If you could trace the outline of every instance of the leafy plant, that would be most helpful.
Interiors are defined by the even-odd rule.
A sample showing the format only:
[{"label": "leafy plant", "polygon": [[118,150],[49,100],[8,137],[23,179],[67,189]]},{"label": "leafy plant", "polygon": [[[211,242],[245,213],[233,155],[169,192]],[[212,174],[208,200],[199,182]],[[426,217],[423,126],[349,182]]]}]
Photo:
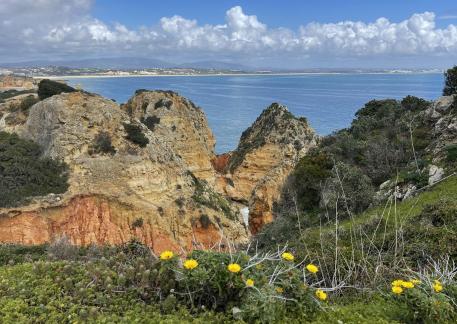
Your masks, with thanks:
[{"label": "leafy plant", "polygon": [[29,197],[46,195],[50,193],[64,193],[68,187],[68,176],[66,164],[49,158],[42,157],[41,148],[35,143],[29,140],[21,139],[15,134],[0,132],[0,207],[10,207],[17,206],[27,201]]},{"label": "leafy plant", "polygon": [[77,91],[77,90],[65,84],[65,83],[54,81],[48,79],[44,79],[39,83],[38,88],[38,95],[41,101],[45,99],[61,93],[69,93]]},{"label": "leafy plant", "polygon": [[146,147],[149,142],[149,140],[143,133],[141,129],[138,125],[124,123],[123,125],[125,130],[127,134],[126,138],[133,143],[136,144],[141,147]]},{"label": "leafy plant", "polygon": [[100,131],[96,136],[92,145],[90,148],[89,153],[91,154],[98,153],[113,154],[117,153],[112,143],[111,137],[109,133],[104,131]]},{"label": "leafy plant", "polygon": [[455,94],[457,94],[457,66],[452,67],[454,68],[449,69],[444,73],[445,81],[445,86],[443,90],[443,95],[447,96]]}]

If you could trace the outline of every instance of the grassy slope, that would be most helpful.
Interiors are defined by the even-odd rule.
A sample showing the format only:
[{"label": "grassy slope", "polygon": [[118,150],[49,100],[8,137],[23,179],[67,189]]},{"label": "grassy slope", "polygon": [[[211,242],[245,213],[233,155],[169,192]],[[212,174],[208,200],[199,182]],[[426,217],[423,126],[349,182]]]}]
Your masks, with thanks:
[{"label": "grassy slope", "polygon": [[[149,305],[129,295],[89,297],[77,298],[63,293],[59,284],[54,281],[52,272],[40,273],[35,270],[32,262],[14,265],[5,265],[0,267],[0,315],[4,323],[28,323],[32,317],[38,322],[82,322],[86,319],[96,323],[180,323],[184,322],[201,323],[207,322],[216,323],[224,323],[235,322],[230,314],[203,313],[194,316],[185,310],[177,310],[164,314],[161,306]],[[326,311],[317,314],[311,323],[388,323],[405,322],[408,311],[400,304],[390,297],[375,292],[370,295],[359,293],[348,298],[333,296],[325,307]],[[423,211],[426,205],[436,203],[443,199],[455,199],[457,195],[457,177],[452,177],[435,186],[432,190],[424,192],[410,200],[396,205],[397,218],[407,223]],[[357,216],[352,223],[348,220],[341,223],[341,232],[348,231],[354,227],[371,225],[378,222],[381,215],[387,219],[388,208],[377,207]],[[303,231],[307,251],[320,250],[319,238],[334,232],[334,226],[321,228],[309,228]],[[85,276],[85,269],[75,262],[72,267],[72,279],[77,282],[79,276]],[[392,205],[386,228],[395,228],[394,207]],[[103,312],[98,311],[91,315],[90,311],[91,305],[100,305],[105,305]],[[349,241],[341,234],[340,249],[347,247]],[[293,318],[286,320],[291,323],[307,323],[304,319]],[[300,242],[295,242],[295,248],[298,254],[303,246]]]}]

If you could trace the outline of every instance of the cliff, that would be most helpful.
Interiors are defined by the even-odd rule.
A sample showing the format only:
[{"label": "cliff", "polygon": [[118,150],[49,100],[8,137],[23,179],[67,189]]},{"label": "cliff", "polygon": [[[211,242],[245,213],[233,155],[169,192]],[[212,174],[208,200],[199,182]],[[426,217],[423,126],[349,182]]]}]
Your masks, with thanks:
[{"label": "cliff", "polygon": [[[149,110],[137,112],[135,108],[130,112],[111,101],[96,95],[80,92],[52,96],[32,106],[24,124],[15,125],[15,130],[21,137],[32,139],[42,146],[45,156],[63,160],[68,164],[70,172],[68,191],[64,194],[36,198],[31,204],[18,208],[0,209],[0,241],[30,244],[44,243],[64,234],[77,244],[117,244],[135,237],[140,238],[157,252],[170,248],[178,251],[195,247],[207,248],[227,244],[226,240],[241,243],[247,240],[248,234],[241,222],[239,212],[197,177],[211,178],[211,160],[214,141],[202,112],[177,95],[163,92],[142,93],[134,97],[130,102],[153,109],[158,101],[166,102],[171,99],[170,109],[159,106],[151,116],[159,116],[161,122],[153,128],[145,125]],[[129,140],[125,125],[135,125],[150,142],[143,148]],[[93,149],[97,137],[102,133],[109,137],[114,150],[113,154],[97,153]],[[192,143],[193,152],[185,148],[183,136],[188,133]],[[143,100],[156,100],[145,105]],[[202,160],[193,160],[193,153]],[[173,126],[174,114],[178,115]],[[205,143],[204,133],[208,135]]]},{"label": "cliff", "polygon": [[274,205],[278,199],[284,183],[297,162],[310,148],[316,146],[317,136],[304,118],[297,118],[290,113],[285,106],[275,103],[262,112],[255,122],[242,134],[238,147],[231,155],[227,164],[226,173],[218,183],[222,191],[234,200],[247,204],[249,208],[249,225],[252,233],[258,232],[263,225],[272,221]]},{"label": "cliff", "polygon": [[9,75],[3,75],[5,76],[0,76],[0,90],[17,89],[32,89],[36,88],[36,81],[32,78],[28,77],[24,77]]},{"label": "cliff", "polygon": [[185,161],[190,171],[194,173],[198,178],[203,179],[212,183],[215,177],[215,173],[211,162],[215,156],[214,150],[215,144],[215,139],[208,125],[205,115],[202,110],[189,100],[171,91],[143,91],[139,90],[122,108],[126,110],[128,114],[136,119],[141,121],[167,145]]},{"label": "cliff", "polygon": [[15,132],[21,137],[33,140],[43,149],[43,156],[65,161],[69,168],[69,189],[65,194],[36,197],[27,205],[16,208],[0,209],[0,241],[30,244],[45,243],[65,234],[76,244],[118,244],[137,237],[158,252],[166,248],[190,250],[195,247],[204,248],[246,242],[251,234],[246,224],[254,234],[265,224],[273,221],[273,210],[285,181],[298,159],[316,144],[316,136],[305,119],[295,117],[282,105],[272,103],[243,134],[235,151],[217,157],[214,152],[215,140],[202,110],[187,99],[171,91],[154,91],[138,90],[126,104],[120,106],[114,102],[97,95],[79,91],[56,95],[20,109],[10,101],[0,107],[1,118],[0,131]]}]

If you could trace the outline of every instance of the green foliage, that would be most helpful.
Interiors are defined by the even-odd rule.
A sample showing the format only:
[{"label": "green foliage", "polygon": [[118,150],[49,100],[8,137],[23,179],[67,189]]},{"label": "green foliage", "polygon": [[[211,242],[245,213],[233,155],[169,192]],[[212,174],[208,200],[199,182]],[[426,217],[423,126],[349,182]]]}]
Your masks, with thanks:
[{"label": "green foliage", "polygon": [[41,80],[38,86],[38,95],[41,101],[45,99],[61,93],[69,93],[77,91],[77,90],[63,83],[46,79],[42,79],[44,80]]},{"label": "green foliage", "polygon": [[443,95],[447,96],[455,94],[457,94],[457,65],[452,68],[447,70],[444,75],[445,79],[445,85],[443,91]]},{"label": "green foliage", "polygon": [[12,90],[1,91],[0,94],[0,103],[3,100],[7,99],[12,98],[19,95],[33,93],[36,91],[34,90],[20,90],[10,89]]},{"label": "green foliage", "polygon": [[100,153],[111,154],[111,155],[116,153],[116,150],[112,144],[111,136],[108,132],[100,131],[96,136],[94,139],[93,143],[89,150],[90,155],[91,154],[95,154]]},{"label": "green foliage", "polygon": [[312,150],[299,161],[293,173],[293,186],[296,192],[298,198],[298,202],[301,207],[308,210],[318,207],[321,197],[321,187],[326,179],[331,175],[331,171],[333,164],[329,157],[326,153],[316,150]]},{"label": "green foliage", "polygon": [[[437,259],[443,255],[449,255],[452,259],[457,260],[457,200],[450,198],[445,199],[441,199],[433,203],[425,205],[420,213],[409,220],[404,227],[403,238],[404,242],[403,255],[413,263],[420,263],[424,264],[430,257]],[[392,232],[387,235],[387,239],[394,239],[394,233]]]},{"label": "green foliage", "polygon": [[31,141],[22,139],[15,134],[0,132],[0,207],[8,207],[17,206],[27,201],[29,197],[46,195],[50,193],[62,193],[66,191],[68,187],[67,181],[68,177],[67,172],[67,166],[63,163],[47,158],[41,157],[41,149],[37,144]]},{"label": "green foliage", "polygon": [[404,109],[412,111],[419,111],[427,109],[430,105],[430,102],[423,99],[414,96],[408,95],[408,96],[401,100],[401,107]]},{"label": "green foliage", "polygon": [[[334,224],[325,224],[298,229],[297,215],[281,216],[257,235],[258,247],[264,250],[271,250],[288,243],[290,249],[296,252],[298,258],[309,258],[322,266],[322,279],[331,284],[336,261],[336,275],[344,279],[347,285],[353,284],[359,287],[370,287],[393,275],[399,264],[413,268],[428,264],[430,256],[435,259],[448,255],[457,262],[456,240],[457,234],[457,208],[455,200],[457,193],[457,177],[452,177],[435,186],[429,191],[424,191],[420,194],[403,202],[388,200],[385,205],[370,209],[349,219],[338,223],[337,232]],[[301,225],[309,214],[301,215]]]},{"label": "green foliage", "polygon": [[237,215],[233,212],[228,201],[221,195],[213,190],[205,181],[197,178],[191,173],[189,173],[192,179],[194,186],[194,192],[192,198],[197,204],[206,206],[214,210],[218,211],[222,211],[226,217],[233,220],[237,219]]},{"label": "green foliage", "polygon": [[160,118],[155,116],[148,116],[147,118],[143,118],[142,117],[141,122],[145,125],[152,131],[154,131],[155,125],[158,125],[160,122]]},{"label": "green foliage", "polygon": [[47,245],[28,246],[13,244],[0,244],[0,266],[9,264],[12,265],[20,263],[29,262],[39,260],[45,257]]},{"label": "green foliage", "polygon": [[455,305],[455,301],[446,294],[446,290],[453,289],[452,286],[447,286],[443,293],[437,293],[433,291],[430,283],[422,283],[421,284],[412,289],[407,289],[400,295],[395,297],[399,304],[405,304],[410,322],[419,323],[455,323],[457,320],[457,305]]},{"label": "green foliage", "polygon": [[141,129],[138,125],[124,123],[123,125],[125,130],[127,134],[126,138],[133,143],[136,144],[141,147],[146,147],[149,142],[149,140],[143,133]]},{"label": "green foliage", "polygon": [[446,158],[448,162],[456,162],[457,160],[457,144],[453,144],[449,145],[445,148],[446,150],[447,155]]},{"label": "green foliage", "polygon": [[364,174],[362,172],[359,168],[351,166],[342,162],[338,162],[333,168],[331,177],[326,181],[321,193],[322,195],[321,206],[333,216],[337,213],[341,219],[348,217],[352,214],[359,213],[368,208],[373,200],[374,192],[370,178]]}]

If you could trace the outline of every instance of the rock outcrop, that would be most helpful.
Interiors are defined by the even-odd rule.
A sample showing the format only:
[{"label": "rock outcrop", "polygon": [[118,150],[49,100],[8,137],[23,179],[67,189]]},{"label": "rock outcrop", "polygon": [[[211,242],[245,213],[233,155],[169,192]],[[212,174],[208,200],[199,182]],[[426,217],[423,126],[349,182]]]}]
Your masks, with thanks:
[{"label": "rock outcrop", "polygon": [[[254,234],[264,225],[272,221],[275,202],[279,200],[283,185],[298,160],[312,147],[316,145],[316,135],[304,118],[296,118],[283,105],[273,104],[242,134],[238,148],[232,152],[217,156],[214,152],[215,140],[202,110],[186,99],[171,91],[153,91],[139,90],[127,103],[121,106],[100,96],[80,91],[71,93],[56,95],[35,104],[25,112],[13,111],[2,105],[3,122],[0,126],[0,131],[17,132],[19,136],[33,140],[42,147],[44,156],[65,161],[69,167],[69,189],[65,194],[36,197],[27,205],[16,208],[0,209],[0,242],[35,244],[49,242],[64,234],[75,244],[119,244],[134,238],[139,239],[158,252],[168,248],[178,252],[198,248],[220,247],[229,243],[245,243],[250,235],[247,225]],[[110,149],[104,153],[96,148],[99,137],[110,141]],[[128,132],[133,129],[142,140],[143,145],[133,139]]]},{"label": "rock outcrop", "polygon": [[232,154],[228,163],[226,175],[218,183],[223,192],[234,200],[249,204],[249,223],[251,232],[255,234],[260,230],[263,225],[272,221],[274,204],[278,199],[285,181],[299,159],[306,154],[308,150],[316,145],[317,137],[304,118],[296,118],[282,105],[274,103],[264,111],[251,126],[242,135],[238,147]]},{"label": "rock outcrop", "polygon": [[36,80],[32,79],[34,78],[9,75],[3,75],[5,76],[0,76],[0,90],[17,89],[32,89],[36,88],[37,85]]},{"label": "rock outcrop", "polygon": [[[29,205],[18,208],[0,209],[0,242],[35,244],[43,243],[65,234],[75,244],[117,244],[138,237],[157,252],[167,249],[173,249],[178,252],[196,247],[208,248],[231,242],[243,243],[248,239],[248,233],[242,222],[239,212],[202,180],[211,180],[214,140],[202,112],[177,94],[162,92],[143,92],[132,98],[125,110],[112,101],[96,95],[80,92],[54,96],[36,104],[30,109],[26,123],[15,129],[21,137],[32,139],[41,145],[46,156],[64,160],[68,164],[70,173],[68,190],[64,195],[37,198]],[[94,153],[93,148],[96,136],[102,132],[108,134],[115,149],[115,154]],[[124,124],[134,124],[150,142],[143,148],[128,140]],[[160,122],[154,122],[154,128],[148,121],[148,117],[160,118]]]},{"label": "rock outcrop", "polygon": [[190,171],[194,173],[197,177],[213,184],[215,177],[215,173],[211,162],[215,157],[214,149],[215,145],[215,139],[208,125],[205,115],[202,110],[189,100],[171,91],[139,91],[122,107],[135,119],[143,121],[151,131],[159,137],[177,153],[181,156],[188,166]]},{"label": "rock outcrop", "polygon": [[453,96],[444,96],[435,101],[425,113],[433,125],[432,140],[432,144],[426,149],[433,157],[433,162],[438,163],[446,158],[446,146],[457,143],[457,95]]}]

